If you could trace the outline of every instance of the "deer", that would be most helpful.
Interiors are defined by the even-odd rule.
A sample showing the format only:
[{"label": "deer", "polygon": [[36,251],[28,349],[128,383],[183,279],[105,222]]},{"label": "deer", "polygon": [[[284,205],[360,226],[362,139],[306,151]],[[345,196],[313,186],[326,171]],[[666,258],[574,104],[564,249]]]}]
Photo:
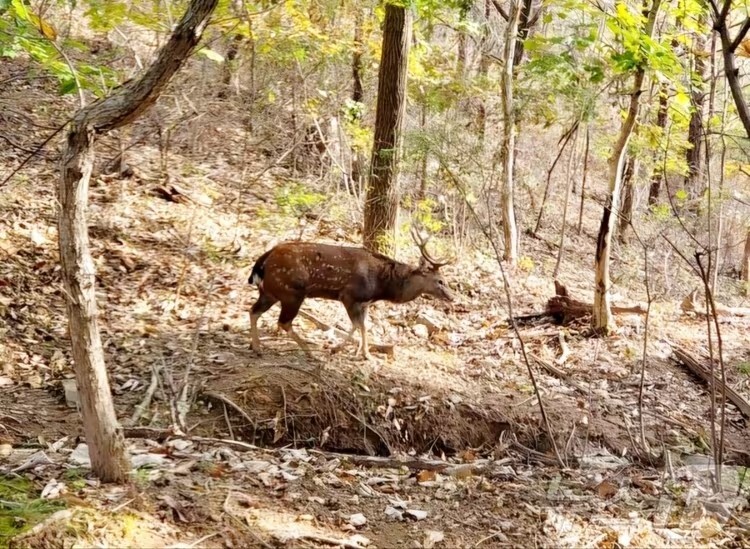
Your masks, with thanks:
[{"label": "deer", "polygon": [[257,356],[261,356],[258,329],[258,319],[278,301],[282,305],[277,325],[285,332],[310,356],[310,343],[298,335],[292,325],[304,300],[308,298],[340,301],[345,308],[352,325],[343,342],[334,348],[335,353],[354,340],[353,333],[359,330],[360,342],[354,355],[370,361],[366,324],[368,308],[373,302],[384,301],[398,304],[412,301],[426,294],[446,302],[453,302],[454,295],[438,270],[454,260],[437,260],[426,250],[429,237],[424,238],[412,228],[411,234],[421,253],[421,259],[416,267],[395,260],[385,255],[364,248],[302,241],[288,241],[280,243],[261,255],[254,264],[247,283],[258,288],[259,296],[250,310],[252,349]]}]

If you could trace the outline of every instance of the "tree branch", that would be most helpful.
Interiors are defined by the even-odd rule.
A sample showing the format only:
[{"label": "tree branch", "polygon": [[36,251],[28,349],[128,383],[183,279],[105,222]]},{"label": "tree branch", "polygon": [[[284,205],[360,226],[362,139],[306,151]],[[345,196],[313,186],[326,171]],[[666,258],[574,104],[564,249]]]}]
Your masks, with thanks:
[{"label": "tree branch", "polygon": [[729,47],[730,52],[733,54],[740,45],[750,29],[750,17],[745,19],[745,20],[737,36],[731,43]]},{"label": "tree branch", "polygon": [[501,17],[506,21],[508,21],[509,17],[508,13],[507,13],[498,0],[491,0],[493,5]]}]

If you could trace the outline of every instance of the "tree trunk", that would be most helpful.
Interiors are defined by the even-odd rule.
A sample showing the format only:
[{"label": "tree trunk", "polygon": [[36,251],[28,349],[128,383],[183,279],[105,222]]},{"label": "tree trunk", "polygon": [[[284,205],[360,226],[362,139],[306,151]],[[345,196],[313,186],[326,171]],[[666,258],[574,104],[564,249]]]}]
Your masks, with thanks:
[{"label": "tree trunk", "polygon": [[370,175],[365,204],[363,238],[366,248],[392,254],[395,247],[394,232],[398,210],[398,171],[403,120],[405,115],[408,56],[411,40],[412,18],[410,10],[388,3],[386,7],[381,58],[378,80],[378,92],[374,138]]},{"label": "tree trunk", "polygon": [[504,51],[504,67],[501,80],[502,84],[501,96],[504,116],[503,137],[500,151],[503,177],[501,195],[502,226],[504,239],[504,260],[513,265],[518,260],[518,231],[516,223],[514,204],[514,181],[513,172],[514,162],[516,121],[514,107],[514,66],[513,61],[517,38],[517,32],[521,9],[521,0],[514,0],[509,16]]},{"label": "tree trunk", "polygon": [[[622,125],[617,139],[614,144],[609,162],[609,192],[605,201],[603,214],[598,234],[595,258],[595,283],[594,306],[592,318],[592,328],[596,333],[607,334],[615,328],[611,310],[609,291],[611,283],[609,274],[612,233],[618,207],[618,201],[621,191],[623,167],[627,146],[634,130],[638,114],[640,97],[645,76],[645,66],[641,65],[635,70],[633,90],[626,118]],[[654,0],[649,12],[644,33],[649,37],[653,36],[656,18],[661,0]]]},{"label": "tree trunk", "polygon": [[618,239],[620,243],[626,244],[628,240],[628,233],[632,221],[632,217],[634,197],[634,189],[637,169],[637,160],[635,155],[630,155],[627,161],[624,169],[622,185],[622,208],[619,216]]},{"label": "tree trunk", "polygon": [[[530,32],[538,20],[539,12],[532,16],[532,8],[533,0],[519,0],[521,3],[521,10],[517,27],[517,42],[513,56],[513,66],[518,67],[523,60],[525,40],[529,37]],[[541,11],[541,7],[536,9]]]},{"label": "tree trunk", "polygon": [[584,149],[584,156],[581,189],[581,193],[577,232],[580,236],[582,232],[582,224],[585,201],[585,197],[586,185],[588,177],[589,156],[590,148],[590,128],[587,124]]},{"label": "tree trunk", "polygon": [[[705,94],[702,88],[702,83],[705,78],[706,64],[703,56],[706,42],[705,37],[697,33],[693,44],[694,76],[701,82],[701,86],[694,86],[691,95],[692,110],[688,130],[688,142],[691,146],[685,151],[688,173],[685,179],[685,188],[691,198],[699,198],[703,192],[702,162],[703,124],[703,113]],[[702,16],[699,21],[699,25],[703,25],[705,21]]]},{"label": "tree trunk", "polygon": [[750,295],[750,227],[748,227],[746,237],[743,256],[742,263],[742,279],[745,283],[745,291],[746,295]]},{"label": "tree trunk", "polygon": [[575,135],[573,139],[573,145],[569,156],[566,177],[566,187],[563,211],[560,234],[559,248],[555,266],[552,277],[555,281],[558,275],[564,253],[566,229],[567,229],[567,218],[568,208],[572,187],[572,183],[575,178],[575,172],[577,168],[578,158],[578,130],[579,126],[576,126]]},{"label": "tree trunk", "polygon": [[[648,203],[649,206],[655,205],[658,201],[664,176],[663,170],[664,166],[663,160],[659,158],[659,151],[654,151],[654,168],[652,174],[649,190]],[[668,118],[668,84],[666,81],[661,87],[659,95],[659,104],[656,123],[657,127],[661,129],[662,137],[666,129]]]},{"label": "tree trunk", "polygon": [[130,123],[155,101],[170,79],[198,42],[209,17],[218,0],[193,0],[168,42],[159,53],[157,59],[141,78],[127,83],[110,96],[98,101],[79,111],[72,121],[62,158],[61,175],[58,193],[60,208],[58,222],[60,255],[69,321],[69,330],[77,380],[81,397],[81,411],[93,471],[103,482],[125,482],[130,467],[124,448],[124,439],[113,407],[98,325],[98,316],[95,292],[95,269],[90,250],[86,216],[89,182],[95,157],[94,148],[95,136]]},{"label": "tree trunk", "polygon": [[[487,77],[489,70],[491,61],[490,57],[487,53],[488,45],[491,41],[490,23],[491,25],[490,12],[491,0],[484,0],[484,7],[485,26],[481,41],[479,55],[478,74],[483,80]],[[484,147],[487,125],[486,121],[487,117],[487,107],[484,100],[480,100],[477,110],[476,118],[477,132],[479,143]]]},{"label": "tree trunk", "polygon": [[[352,59],[352,100],[358,103],[362,103],[364,97],[362,79],[363,68],[362,63],[363,41],[362,16],[362,12],[359,7],[355,7],[354,48]],[[362,174],[365,163],[362,152],[358,147],[353,147],[352,151],[350,187],[357,196],[361,196],[362,182]]]},{"label": "tree trunk", "polygon": [[750,17],[746,17],[738,34],[733,40],[731,36],[727,20],[727,15],[731,6],[731,0],[726,0],[721,14],[714,13],[714,31],[718,33],[721,40],[725,74],[727,79],[738,114],[746,133],[750,139],[750,107],[745,99],[742,84],[740,80],[739,70],[735,63],[734,53],[750,29]]}]

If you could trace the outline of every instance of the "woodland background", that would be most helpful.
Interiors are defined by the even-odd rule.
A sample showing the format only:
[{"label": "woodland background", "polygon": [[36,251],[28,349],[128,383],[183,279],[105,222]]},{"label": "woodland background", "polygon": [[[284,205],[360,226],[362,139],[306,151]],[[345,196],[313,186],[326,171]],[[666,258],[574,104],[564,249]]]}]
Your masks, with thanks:
[{"label": "woodland background", "polygon": [[[149,2],[0,0],[0,454],[0,542],[14,546],[290,547],[661,546],[743,546],[748,543],[748,459],[750,215],[747,5],[709,1],[601,2],[575,0],[377,3],[323,0],[219,1],[197,46],[154,103],[131,123],[98,136],[87,210],[102,350],[130,470],[127,485],[103,483],[93,473],[80,415],[82,388],[74,373],[58,238],[61,174],[74,114],[102,98],[116,95],[143,75],[193,2],[170,0]],[[295,325],[316,344],[325,367],[319,377],[291,340],[274,332],[275,309],[261,320],[264,356],[250,353],[248,310],[257,294],[246,283],[254,259],[277,242],[291,238],[373,246],[414,264],[419,255],[408,234],[412,224],[431,234],[436,252],[458,257],[445,273],[458,298],[451,306],[424,299],[404,305],[375,304],[370,319],[372,339],[396,348],[368,364],[329,350],[350,325],[340,304],[309,300]],[[393,154],[377,154],[379,77],[398,84],[397,74],[381,71],[389,10],[409,21],[404,91]],[[379,212],[366,205],[380,190],[390,206]],[[603,255],[602,227],[609,211],[612,239]],[[394,177],[372,178],[390,167]]]}]

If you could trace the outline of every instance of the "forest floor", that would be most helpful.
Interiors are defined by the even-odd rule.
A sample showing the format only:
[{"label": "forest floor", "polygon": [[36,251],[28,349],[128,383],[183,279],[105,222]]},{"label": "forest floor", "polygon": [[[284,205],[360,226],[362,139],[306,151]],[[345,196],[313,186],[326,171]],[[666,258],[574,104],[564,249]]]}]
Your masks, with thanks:
[{"label": "forest floor", "polygon": [[[290,339],[274,331],[276,307],[261,319],[263,355],[257,358],[250,350],[248,310],[258,292],[246,283],[253,260],[275,242],[297,236],[340,242],[357,242],[350,198],[307,180],[301,192],[289,169],[262,158],[244,158],[242,134],[230,124],[213,127],[202,152],[176,138],[165,165],[150,137],[155,130],[148,116],[133,127],[126,158],[135,173],[128,178],[107,175],[99,164],[90,188],[90,241],[96,262],[103,342],[118,414],[125,425],[134,466],[134,485],[126,488],[102,485],[90,478],[74,388],[58,260],[55,209],[59,147],[36,156],[0,192],[0,456],[5,475],[0,485],[0,547],[22,531],[14,546],[53,547],[91,544],[150,547],[361,547],[582,547],[741,547],[750,543],[746,469],[750,462],[749,421],[732,404],[726,407],[724,493],[713,495],[708,387],[671,357],[677,345],[701,356],[706,352],[706,319],[682,313],[679,301],[698,284],[679,274],[656,273],[673,277],[672,290],[653,303],[648,336],[641,436],[638,403],[645,328],[643,315],[618,315],[617,333],[607,339],[588,338],[586,321],[561,327],[542,319],[520,326],[557,446],[567,465],[560,468],[540,417],[540,410],[517,338],[509,327],[502,282],[496,260],[481,243],[463,248],[460,261],[444,270],[458,297],[452,305],[422,299],[403,306],[374,304],[370,332],[375,341],[395,345],[394,354],[365,362],[353,358],[354,346],[331,355],[337,337],[300,316],[297,329],[317,345],[316,360],[307,359]],[[0,136],[10,138],[0,153],[0,177],[7,176],[51,129],[67,108],[43,80],[11,79],[28,69],[20,64],[2,67],[7,84],[0,94]],[[509,272],[516,315],[542,311],[553,292],[556,224],[550,221],[542,239],[524,238],[524,255],[534,259]],[[599,207],[590,200],[582,233],[571,235],[559,280],[579,299],[591,300],[593,251]],[[750,336],[747,319],[729,318],[721,324],[728,384],[749,398]],[[637,253],[622,249],[613,266],[619,277],[617,304],[644,300]],[[192,392],[187,434],[172,432],[174,395],[186,379]],[[303,308],[326,325],[349,328],[343,306],[311,300]],[[290,195],[315,191],[330,194],[326,202],[296,216]],[[130,420],[153,379],[160,380],[151,403],[133,425]],[[115,140],[101,139],[99,159],[111,159],[117,151]],[[724,303],[742,305],[729,280],[722,279]],[[563,374],[553,377],[540,363],[554,364]]]}]

